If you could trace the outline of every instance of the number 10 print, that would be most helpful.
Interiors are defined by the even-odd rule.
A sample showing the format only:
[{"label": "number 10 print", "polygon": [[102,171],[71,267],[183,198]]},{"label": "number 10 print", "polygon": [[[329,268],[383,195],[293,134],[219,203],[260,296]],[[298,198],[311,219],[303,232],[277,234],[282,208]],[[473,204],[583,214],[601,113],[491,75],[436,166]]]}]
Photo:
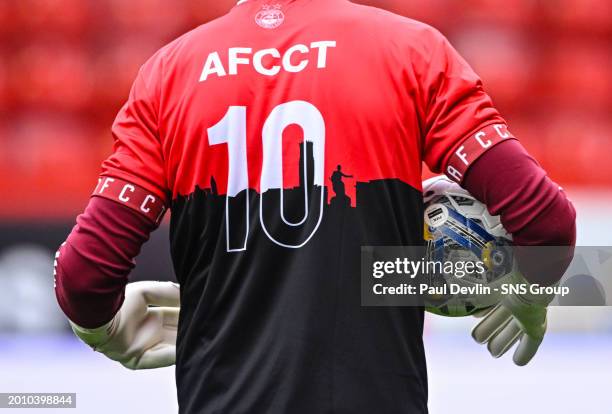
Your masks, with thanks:
[{"label": "number 10 print", "polygon": [[[313,104],[303,101],[292,101],[280,105],[274,108],[265,122],[262,133],[263,153],[260,187],[260,223],[264,232],[271,241],[286,248],[299,248],[305,245],[317,231],[322,219],[325,194],[323,187],[324,183],[325,147],[325,122],[319,110]],[[227,192],[226,197],[226,246],[228,252],[246,251],[250,225],[250,212],[248,192],[249,185],[247,147],[247,106],[231,106],[221,121],[208,130],[209,145],[227,144],[229,161]],[[282,145],[283,131],[289,126],[294,124],[301,126],[304,136],[304,155],[306,152],[307,142],[312,143],[314,163],[314,183],[307,183],[308,166],[305,155],[303,164],[304,190],[304,216],[299,222],[291,222],[286,219],[284,213]],[[308,226],[314,228],[301,239],[290,243],[279,241],[268,227],[263,213],[265,193],[270,190],[280,190],[280,203],[278,209],[285,232],[301,231]],[[308,185],[321,186],[319,211],[317,217],[312,217],[308,197]],[[241,209],[246,217],[243,226],[232,226],[230,210]],[[237,197],[242,191],[246,191],[246,197]]]}]

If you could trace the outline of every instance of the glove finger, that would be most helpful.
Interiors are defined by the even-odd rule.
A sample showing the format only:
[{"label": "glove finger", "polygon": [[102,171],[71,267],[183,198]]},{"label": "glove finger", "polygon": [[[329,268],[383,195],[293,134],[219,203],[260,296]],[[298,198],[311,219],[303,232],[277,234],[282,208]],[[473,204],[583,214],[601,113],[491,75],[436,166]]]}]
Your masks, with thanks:
[{"label": "glove finger", "polygon": [[512,316],[511,312],[506,308],[498,304],[485,318],[476,325],[472,331],[472,336],[476,342],[483,344],[487,342],[492,336],[502,328]]},{"label": "glove finger", "polygon": [[162,343],[169,345],[176,345],[177,337],[177,333],[178,333],[176,328],[164,328],[163,332],[162,333]]},{"label": "glove finger", "polygon": [[149,311],[150,315],[156,319],[157,323],[161,323],[161,328],[157,327],[157,333],[154,337],[154,341],[160,341],[165,344],[175,345],[176,343],[178,323],[180,308],[162,307],[157,308],[151,308]]},{"label": "glove finger", "polygon": [[137,362],[135,367],[132,369],[150,369],[166,367],[174,365],[176,360],[176,349],[175,345],[159,344],[154,347],[144,352]]},{"label": "glove finger", "polygon": [[475,312],[470,316],[472,316],[479,319],[482,318],[486,316],[492,311],[493,307],[489,307],[487,308],[481,309]]},{"label": "glove finger", "polygon": [[537,352],[542,341],[542,338],[534,338],[527,335],[523,335],[513,357],[513,360],[516,365],[521,366],[527,365],[530,362]]},{"label": "glove finger", "polygon": [[495,335],[489,342],[487,347],[489,351],[494,358],[498,358],[505,354],[521,337],[522,331],[520,327],[514,319],[511,319],[500,332]]},{"label": "glove finger", "polygon": [[178,284],[170,282],[142,282],[141,288],[147,304],[155,306],[174,307],[180,307],[180,288]]},{"label": "glove finger", "polygon": [[178,325],[180,311],[180,307],[159,307],[155,308],[150,308],[149,312],[161,321],[163,327],[168,327],[176,329]]}]

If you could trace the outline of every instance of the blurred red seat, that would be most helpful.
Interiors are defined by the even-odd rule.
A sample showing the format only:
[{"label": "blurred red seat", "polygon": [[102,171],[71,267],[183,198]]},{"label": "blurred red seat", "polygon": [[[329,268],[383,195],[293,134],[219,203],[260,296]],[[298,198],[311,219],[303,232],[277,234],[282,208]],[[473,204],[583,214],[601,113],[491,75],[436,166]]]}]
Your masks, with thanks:
[{"label": "blurred red seat", "polygon": [[139,69],[160,45],[147,38],[132,36],[121,39],[117,39],[108,45],[106,49],[100,50],[92,59],[91,64],[92,74],[94,78],[94,89],[95,99],[92,103],[96,105],[96,109],[102,111],[110,111],[116,113],[127,98],[132,84],[137,74]]},{"label": "blurred red seat", "polygon": [[31,43],[19,50],[10,62],[10,84],[15,97],[22,105],[44,107],[70,111],[75,111],[82,108],[90,98],[92,88],[91,75],[88,57],[84,49],[75,46],[71,44],[41,41],[36,43]]},{"label": "blurred red seat", "polygon": [[109,16],[113,21],[116,29],[127,32],[147,33],[149,37],[166,42],[170,41],[175,36],[186,29],[189,17],[188,10],[184,5],[184,1],[177,0],[173,1],[163,0],[106,0],[109,10]]},{"label": "blurred red seat", "polygon": [[550,85],[552,98],[559,104],[565,107],[573,107],[598,111],[609,111],[612,103],[612,75],[610,71],[610,61],[612,54],[612,48],[609,42],[596,42],[566,37],[553,47],[547,63],[549,70],[548,81]]},{"label": "blurred red seat", "polygon": [[519,26],[528,26],[538,19],[536,4],[533,0],[512,0],[512,2],[496,0],[461,0],[463,1],[446,2],[447,4],[451,3],[454,8],[454,16],[461,16],[462,20],[472,21],[476,20],[493,24],[499,24]]},{"label": "blurred red seat", "polygon": [[569,112],[561,112],[554,114],[544,122],[545,128],[540,135],[546,143],[546,150],[539,159],[552,176],[563,184],[609,187],[612,180],[612,163],[610,163],[609,146],[609,141],[612,134],[612,120],[599,116],[595,116],[587,111],[573,111]]},{"label": "blurred red seat", "polygon": [[456,30],[457,35],[453,37],[455,46],[475,70],[483,80],[485,89],[492,97],[501,110],[511,110],[515,107],[523,106],[526,93],[530,92],[530,86],[538,70],[537,63],[533,57],[534,53],[529,44],[529,39],[523,36],[519,32],[492,25],[472,25],[468,27],[461,27]]},{"label": "blurred red seat", "polygon": [[543,2],[548,5],[546,12],[551,21],[556,24],[559,30],[577,29],[588,32],[605,32],[609,34],[612,24],[612,2],[605,0],[558,0],[554,2]]},{"label": "blurred red seat", "polygon": [[71,117],[47,111],[48,112],[27,112],[18,117],[12,117],[11,124],[5,126],[0,139],[0,174],[4,177],[0,181],[0,193],[13,195],[4,199],[0,211],[0,218],[11,212],[26,215],[53,216],[68,216],[76,213],[86,201],[99,173],[99,164],[101,159],[100,140],[95,136],[95,131],[86,124]]},{"label": "blurred red seat", "polygon": [[50,35],[79,36],[83,34],[88,28],[88,24],[94,16],[90,14],[90,0],[19,0],[14,2],[13,19],[17,20],[22,28],[26,28],[30,34],[37,33],[44,36]]}]

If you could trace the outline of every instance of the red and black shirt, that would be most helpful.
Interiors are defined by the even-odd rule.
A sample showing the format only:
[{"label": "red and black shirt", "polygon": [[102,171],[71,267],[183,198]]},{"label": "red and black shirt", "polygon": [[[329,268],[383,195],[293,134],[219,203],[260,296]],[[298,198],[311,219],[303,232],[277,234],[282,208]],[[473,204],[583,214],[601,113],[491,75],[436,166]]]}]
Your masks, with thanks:
[{"label": "red and black shirt", "polygon": [[360,305],[360,247],[366,245],[418,245],[422,243],[423,213],[421,190],[421,163],[460,181],[468,167],[483,151],[512,136],[483,88],[480,79],[440,33],[425,24],[344,0],[248,1],[233,8],[227,15],[193,30],[162,49],[142,67],[128,100],[113,125],[114,153],[105,162],[96,195],[119,200],[157,221],[168,207],[171,211],[171,248],[175,270],[183,292],[177,356],[178,395],[181,413],[373,413],[418,413],[427,411],[427,381],[422,339],[423,311],[417,308],[365,308]]}]

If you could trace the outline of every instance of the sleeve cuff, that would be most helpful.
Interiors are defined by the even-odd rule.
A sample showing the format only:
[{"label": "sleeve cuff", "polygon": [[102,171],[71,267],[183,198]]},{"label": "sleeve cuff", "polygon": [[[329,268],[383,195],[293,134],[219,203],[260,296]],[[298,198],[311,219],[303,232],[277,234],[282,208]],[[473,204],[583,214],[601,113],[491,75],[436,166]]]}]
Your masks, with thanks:
[{"label": "sleeve cuff", "polygon": [[73,322],[69,320],[70,325],[75,335],[81,339],[85,343],[90,346],[95,350],[100,346],[104,345],[110,336],[117,322],[116,320],[119,316],[115,316],[112,320],[99,328],[91,329],[81,327]]},{"label": "sleeve cuff", "polygon": [[116,177],[106,176],[99,177],[98,183],[91,197],[101,197],[125,205],[133,210],[149,219],[157,225],[160,223],[167,209],[167,200],[137,185]]},{"label": "sleeve cuff", "polygon": [[447,176],[454,181],[461,184],[470,166],[487,151],[502,142],[516,138],[510,132],[505,124],[501,123],[497,123],[488,125],[467,137],[448,158],[444,171]]}]

